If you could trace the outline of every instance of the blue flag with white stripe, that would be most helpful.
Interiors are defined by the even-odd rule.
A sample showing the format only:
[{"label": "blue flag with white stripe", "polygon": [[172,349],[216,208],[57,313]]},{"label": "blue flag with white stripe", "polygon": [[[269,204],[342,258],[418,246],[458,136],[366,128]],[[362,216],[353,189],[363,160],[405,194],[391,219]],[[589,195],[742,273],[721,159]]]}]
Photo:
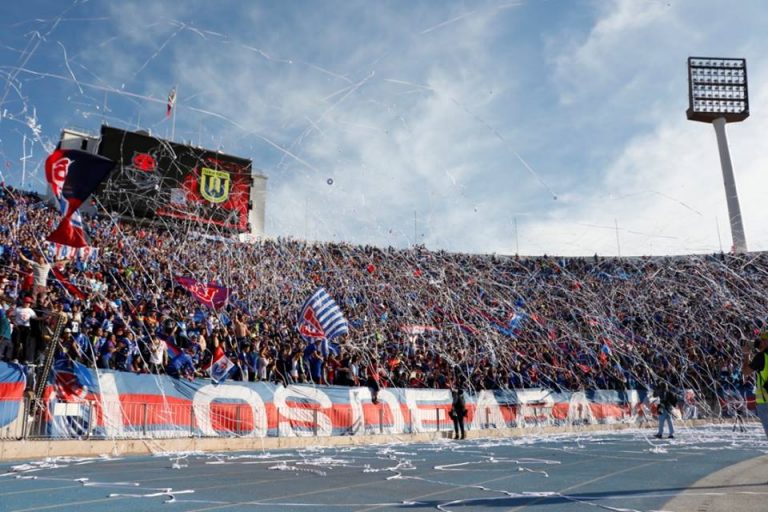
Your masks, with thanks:
[{"label": "blue flag with white stripe", "polygon": [[329,294],[321,287],[311,296],[305,302],[298,316],[297,323],[297,330],[304,337],[311,340],[326,340],[321,346],[328,346],[327,342],[338,336],[348,333],[348,323],[339,306]]}]

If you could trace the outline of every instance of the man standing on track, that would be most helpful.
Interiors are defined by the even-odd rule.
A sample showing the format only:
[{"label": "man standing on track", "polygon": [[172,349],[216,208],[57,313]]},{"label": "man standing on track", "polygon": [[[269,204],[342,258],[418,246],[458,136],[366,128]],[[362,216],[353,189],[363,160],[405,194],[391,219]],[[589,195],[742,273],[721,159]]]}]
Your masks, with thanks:
[{"label": "man standing on track", "polygon": [[658,431],[655,437],[658,438],[662,438],[665,423],[667,424],[669,433],[668,438],[674,438],[674,428],[672,420],[673,409],[677,404],[677,396],[671,391],[666,383],[662,381],[656,389],[656,394],[659,398],[658,411]]},{"label": "man standing on track", "polygon": [[449,415],[453,421],[455,437],[455,439],[466,439],[465,428],[465,418],[467,413],[464,395],[462,387],[458,386],[457,389],[451,391],[452,395],[452,406]]}]

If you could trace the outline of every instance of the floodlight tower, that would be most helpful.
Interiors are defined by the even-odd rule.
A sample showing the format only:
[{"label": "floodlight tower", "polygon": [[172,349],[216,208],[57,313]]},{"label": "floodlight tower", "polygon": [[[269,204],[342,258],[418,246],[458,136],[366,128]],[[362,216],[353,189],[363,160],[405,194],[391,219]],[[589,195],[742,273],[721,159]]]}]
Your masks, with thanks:
[{"label": "floodlight tower", "polygon": [[729,151],[725,128],[726,123],[743,121],[749,116],[746,59],[688,57],[689,107],[686,113],[689,120],[711,123],[715,128],[723,176],[733,242],[733,250],[737,253],[747,252],[747,247],[738,198]]}]

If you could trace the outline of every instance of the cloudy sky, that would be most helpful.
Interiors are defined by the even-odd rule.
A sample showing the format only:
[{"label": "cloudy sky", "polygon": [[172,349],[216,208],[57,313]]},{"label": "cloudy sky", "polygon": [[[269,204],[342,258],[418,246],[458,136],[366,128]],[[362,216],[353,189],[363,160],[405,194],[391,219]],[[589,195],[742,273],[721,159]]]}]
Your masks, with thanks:
[{"label": "cloudy sky", "polygon": [[[649,255],[702,253],[729,249],[732,242],[714,130],[710,125],[687,121],[687,56],[745,57],[748,61],[751,118],[727,128],[749,250],[768,250],[768,116],[768,7],[763,0],[723,0],[255,1],[29,1],[0,3],[0,169],[7,184],[44,190],[43,160],[65,126],[98,133],[101,123],[128,129],[144,128],[161,137],[171,137],[248,158],[268,177],[266,234],[400,247],[417,243],[449,251],[536,255]],[[175,126],[165,115],[166,97],[173,86],[179,88]]]}]

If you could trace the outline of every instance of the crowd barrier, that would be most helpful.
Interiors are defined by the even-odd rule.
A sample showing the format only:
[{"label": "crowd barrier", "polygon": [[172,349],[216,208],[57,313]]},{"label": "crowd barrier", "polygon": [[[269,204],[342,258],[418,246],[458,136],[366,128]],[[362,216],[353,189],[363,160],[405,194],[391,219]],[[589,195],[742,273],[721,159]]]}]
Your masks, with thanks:
[{"label": "crowd barrier", "polygon": [[[144,438],[350,436],[372,434],[401,434],[453,430],[450,417],[451,395],[449,390],[384,388],[380,390],[375,404],[369,387],[293,385],[285,386],[268,383],[226,382],[218,385],[202,379],[191,381],[161,376],[84,369],[54,372],[42,401],[37,403],[24,395],[25,375],[19,366],[0,363],[0,439],[140,439]],[[482,391],[466,394],[468,430],[518,427],[639,422],[653,415],[645,394],[637,391],[599,391],[554,393],[544,389]]]}]

